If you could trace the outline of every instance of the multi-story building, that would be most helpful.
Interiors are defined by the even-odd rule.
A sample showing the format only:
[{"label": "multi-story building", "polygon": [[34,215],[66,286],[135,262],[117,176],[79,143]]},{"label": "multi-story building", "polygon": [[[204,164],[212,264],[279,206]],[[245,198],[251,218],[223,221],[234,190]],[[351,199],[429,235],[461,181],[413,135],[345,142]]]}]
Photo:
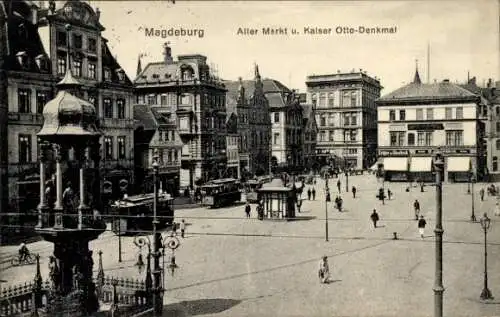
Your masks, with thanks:
[{"label": "multi-story building", "polygon": [[317,139],[318,129],[315,113],[316,109],[312,104],[306,104],[307,96],[304,92],[299,95],[299,99],[302,109],[303,107],[304,132],[304,136],[303,141],[304,147],[303,151],[304,155],[304,165],[306,169],[310,170],[317,169],[316,150]]},{"label": "multi-story building", "polygon": [[98,113],[103,136],[101,141],[102,147],[101,186],[108,182],[111,186],[111,192],[116,193],[127,184],[133,181],[133,165],[132,150],[134,129],[131,104],[133,96],[133,85],[111,53],[106,40],[101,34],[104,28],[99,21],[100,12],[92,9],[87,3],[76,1],[68,1],[58,8],[54,1],[50,2],[49,8],[41,8],[28,1],[1,2],[9,13],[7,42],[9,50],[7,59],[8,101],[9,175],[11,179],[9,191],[13,207],[25,210],[36,207],[39,191],[37,187],[38,170],[36,163],[38,156],[38,146],[36,134],[41,128],[43,119],[41,115],[44,106],[56,93],[55,85],[64,76],[67,67],[71,67],[73,76],[83,85],[78,95],[94,104]]},{"label": "multi-story building", "polygon": [[375,100],[380,97],[380,91],[382,87],[378,79],[369,76],[361,70],[357,73],[353,70],[349,73],[341,73],[325,75],[314,75],[308,76],[306,81],[307,91],[307,103],[312,104],[316,109],[315,113],[319,131],[316,149],[319,162],[323,165],[335,165],[335,167],[344,167],[356,169],[367,168],[376,161],[377,133],[377,126],[376,122],[377,114]]},{"label": "multi-story building", "polygon": [[485,126],[481,119],[479,109],[480,97],[457,85],[445,80],[439,83],[427,84],[422,84],[417,69],[413,82],[390,93],[377,100],[378,112],[378,153],[384,168],[387,180],[411,180],[432,181],[432,156],[439,149],[445,157],[444,174],[445,181],[468,181],[472,173],[481,179],[483,170],[486,163],[483,154],[483,141]]},{"label": "multi-story building", "polygon": [[149,192],[153,191],[153,174],[152,164],[156,156],[157,162],[159,166],[159,188],[174,196],[179,195],[179,182],[181,162],[180,162],[182,143],[178,134],[175,118],[175,113],[171,107],[163,107],[144,105],[134,105],[134,118],[136,121],[136,127],[134,135],[135,144],[134,147],[135,171],[136,181],[138,185],[137,192]]},{"label": "multi-story building", "polygon": [[182,142],[180,178],[180,187],[184,188],[213,179],[221,177],[225,171],[227,162],[226,151],[226,125],[225,96],[226,90],[224,84],[211,73],[205,56],[197,54],[193,55],[178,55],[177,62],[173,60],[171,49],[166,43],[164,49],[164,61],[147,64],[135,80],[135,85],[138,103],[161,107],[172,107],[172,119],[176,122],[178,133]]},{"label": "multi-story building", "polygon": [[242,80],[241,78],[237,81],[224,81],[228,91],[227,98],[226,107],[230,108],[236,105],[236,109],[238,120],[238,129],[240,137],[240,157],[241,167],[243,174],[262,175],[269,172],[270,157],[271,123],[269,117],[269,103],[265,95],[263,88],[263,84],[257,64],[254,67],[255,76],[253,80]]},{"label": "multi-story building", "polygon": [[226,111],[227,115],[226,130],[227,134],[226,137],[226,144],[227,168],[226,173],[222,176],[240,179],[241,175],[240,157],[240,137],[238,129],[238,116],[236,108],[233,103],[233,105],[228,107],[227,96],[226,99]]},{"label": "multi-story building", "polygon": [[283,170],[292,171],[303,171],[304,167],[303,136],[303,110],[300,103],[298,94],[288,88],[278,81],[271,79],[263,79],[263,88],[265,95],[269,101],[269,105],[272,128],[271,132],[272,138],[271,142],[272,153],[271,164],[275,171]]}]

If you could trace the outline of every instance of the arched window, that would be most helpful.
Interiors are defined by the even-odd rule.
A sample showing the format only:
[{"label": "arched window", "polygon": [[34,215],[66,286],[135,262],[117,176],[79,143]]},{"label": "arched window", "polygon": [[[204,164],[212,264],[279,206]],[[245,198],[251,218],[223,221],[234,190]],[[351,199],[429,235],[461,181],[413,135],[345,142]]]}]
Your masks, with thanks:
[{"label": "arched window", "polygon": [[498,159],[495,155],[493,158],[492,165],[493,172],[494,171],[498,171]]}]

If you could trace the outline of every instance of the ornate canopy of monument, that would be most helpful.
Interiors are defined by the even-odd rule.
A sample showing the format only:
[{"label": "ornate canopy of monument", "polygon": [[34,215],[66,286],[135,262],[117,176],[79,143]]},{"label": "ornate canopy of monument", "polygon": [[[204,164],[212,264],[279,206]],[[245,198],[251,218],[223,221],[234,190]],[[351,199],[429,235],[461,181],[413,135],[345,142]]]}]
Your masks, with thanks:
[{"label": "ornate canopy of monument", "polygon": [[[45,105],[43,112],[44,124],[38,135],[40,142],[40,191],[39,218],[36,230],[45,240],[54,243],[54,252],[50,259],[50,276],[52,287],[46,311],[39,314],[49,316],[90,316],[99,309],[95,287],[92,276],[93,258],[89,246],[89,241],[96,239],[106,228],[99,216],[87,203],[88,186],[86,186],[86,170],[91,159],[94,163],[94,167],[99,167],[99,138],[101,134],[97,126],[97,115],[93,105],[75,96],[81,87],[80,83],[72,76],[70,67],[68,67],[66,74],[57,86],[59,91],[56,97]],[[79,172],[79,198],[75,193],[70,182],[66,183],[63,193],[63,179],[71,179],[63,173],[62,163],[67,164],[70,160],[76,161]],[[55,179],[45,182],[46,172],[47,152],[51,152],[56,162]],[[71,28],[68,24],[66,28],[69,37]],[[69,52],[66,65],[71,65]],[[67,168],[64,173],[69,173],[71,168]]]}]

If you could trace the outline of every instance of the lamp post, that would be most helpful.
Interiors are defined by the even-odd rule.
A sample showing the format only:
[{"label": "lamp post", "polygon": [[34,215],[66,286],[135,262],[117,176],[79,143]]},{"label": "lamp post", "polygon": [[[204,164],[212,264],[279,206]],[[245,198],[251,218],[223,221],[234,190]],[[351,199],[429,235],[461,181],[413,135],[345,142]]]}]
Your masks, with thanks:
[{"label": "lamp post", "polygon": [[471,220],[472,222],[476,222],[475,210],[474,193],[474,187],[475,177],[473,176],[471,176],[470,181],[472,187],[471,190]]},{"label": "lamp post", "polygon": [[483,300],[487,300],[492,299],[494,298],[491,293],[491,292],[488,288],[487,267],[487,231],[490,229],[491,221],[488,217],[486,213],[485,212],[483,216],[480,220],[480,223],[482,228],[484,232],[484,287],[481,293],[480,298]]},{"label": "lamp post", "polygon": [[472,176],[473,176],[472,172],[469,172],[469,178],[468,183],[467,194],[471,194],[471,186]]},{"label": "lamp post", "polygon": [[434,293],[434,317],[443,317],[443,294],[444,290],[443,283],[443,276],[442,272],[443,268],[442,249],[442,237],[444,231],[442,227],[442,182],[441,173],[443,172],[444,162],[444,158],[439,148],[437,150],[433,158],[433,164],[435,173],[436,189],[436,213],[435,240],[435,281],[433,289]]},{"label": "lamp post", "polygon": [[161,316],[163,307],[163,290],[161,284],[161,274],[162,270],[160,267],[160,261],[161,253],[160,249],[161,239],[161,235],[157,228],[159,222],[157,218],[158,196],[158,178],[159,170],[158,157],[156,151],[155,152],[152,165],[153,171],[154,192],[153,209],[153,254],[152,254],[154,261],[153,278],[154,276],[153,285],[153,300],[154,316]]},{"label": "lamp post", "polygon": [[325,173],[325,241],[329,242],[328,235],[328,202],[331,201],[328,184],[328,175],[329,174]]}]

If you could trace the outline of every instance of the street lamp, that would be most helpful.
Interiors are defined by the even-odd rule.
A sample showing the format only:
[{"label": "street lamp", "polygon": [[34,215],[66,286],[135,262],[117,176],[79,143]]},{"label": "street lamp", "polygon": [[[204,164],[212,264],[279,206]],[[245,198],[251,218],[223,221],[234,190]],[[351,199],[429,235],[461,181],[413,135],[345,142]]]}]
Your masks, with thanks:
[{"label": "street lamp", "polygon": [[467,193],[467,194],[471,194],[471,185],[473,174],[470,170],[469,175],[468,184]]},{"label": "street lamp", "polygon": [[487,232],[490,228],[491,223],[491,219],[489,218],[488,217],[486,213],[485,212],[483,216],[480,220],[480,223],[482,228],[484,232],[484,287],[481,293],[480,298],[483,300],[487,300],[492,299],[494,298],[491,293],[491,292],[488,288],[487,267]]},{"label": "street lamp", "polygon": [[443,317],[443,294],[444,290],[443,283],[443,276],[442,271],[443,267],[442,250],[442,237],[444,231],[442,227],[442,181],[441,174],[444,168],[444,158],[439,148],[438,148],[433,158],[433,165],[435,173],[436,189],[436,224],[434,232],[435,232],[435,255],[436,259],[435,268],[435,281],[433,289],[434,291],[434,303],[435,317]]},{"label": "street lamp", "polygon": [[474,188],[475,178],[473,174],[470,179],[470,184],[472,184],[471,206],[471,220],[472,222],[476,222],[475,210],[474,193]]},{"label": "street lamp", "polygon": [[329,174],[325,173],[325,241],[329,242],[328,235],[328,202],[332,201],[331,200],[328,184],[328,175]]}]

